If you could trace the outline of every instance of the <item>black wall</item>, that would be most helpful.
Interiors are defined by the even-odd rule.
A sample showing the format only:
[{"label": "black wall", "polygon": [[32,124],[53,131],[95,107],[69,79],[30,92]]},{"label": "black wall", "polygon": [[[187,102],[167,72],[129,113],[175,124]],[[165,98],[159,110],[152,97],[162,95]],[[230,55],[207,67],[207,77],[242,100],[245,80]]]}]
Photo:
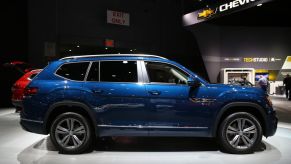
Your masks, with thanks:
[{"label": "black wall", "polygon": [[[46,66],[48,58],[44,56],[44,42],[55,42],[57,46],[56,58],[63,57],[60,55],[61,45],[66,45],[70,44],[81,45],[104,46],[104,39],[114,39],[116,48],[122,48],[137,49],[137,53],[146,53],[160,55],[177,61],[193,70],[202,76],[207,77],[200,53],[197,47],[196,41],[192,34],[182,26],[182,0],[129,0],[86,0],[82,1],[78,0],[45,0],[41,1],[35,0],[29,0],[29,61],[38,67]],[[106,23],[106,10],[112,10],[125,12],[130,14],[130,26],[115,25]],[[73,51],[66,55],[78,55]]]},{"label": "black wall", "polygon": [[11,91],[11,87],[14,82],[21,76],[20,72],[12,68],[8,67],[8,68],[4,67],[4,63],[17,60],[24,61],[28,61],[27,54],[28,52],[27,47],[28,43],[27,38],[27,0],[16,1],[18,0],[11,0],[9,1],[5,1],[1,2],[0,13],[1,27],[0,34],[1,38],[0,47],[0,81],[1,79],[0,86],[0,107],[5,106],[10,106]]},{"label": "black wall", "polygon": [[27,56],[27,44],[28,46],[27,39],[27,1],[25,0],[18,1],[16,0],[11,0],[9,1],[1,2],[1,8],[0,12],[1,26],[0,37],[1,35],[0,54],[0,63],[6,62],[12,60],[25,60],[27,59],[26,54]]}]

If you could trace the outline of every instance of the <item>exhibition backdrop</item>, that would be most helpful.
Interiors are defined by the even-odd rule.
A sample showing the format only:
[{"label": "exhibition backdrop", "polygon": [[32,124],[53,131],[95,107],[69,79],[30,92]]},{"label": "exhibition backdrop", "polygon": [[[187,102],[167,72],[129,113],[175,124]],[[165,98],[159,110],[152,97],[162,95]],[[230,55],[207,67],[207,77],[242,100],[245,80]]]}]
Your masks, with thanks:
[{"label": "exhibition backdrop", "polygon": [[[250,8],[259,6],[274,0],[225,0],[212,3],[205,7],[189,13],[183,16],[183,23],[194,35],[198,43],[201,54],[206,67],[209,78],[212,83],[221,82],[219,73],[222,68],[252,68],[256,69],[256,73],[260,74],[265,73],[271,76],[270,80],[275,81],[282,81],[284,75],[291,72],[290,68],[286,65],[290,62],[288,56],[291,56],[291,49],[290,45],[291,41],[291,29],[289,28],[275,26],[267,27],[241,25],[239,26],[232,26],[231,23],[227,26],[223,25],[208,24],[210,20],[221,17]],[[277,18],[266,18],[271,21]]]}]

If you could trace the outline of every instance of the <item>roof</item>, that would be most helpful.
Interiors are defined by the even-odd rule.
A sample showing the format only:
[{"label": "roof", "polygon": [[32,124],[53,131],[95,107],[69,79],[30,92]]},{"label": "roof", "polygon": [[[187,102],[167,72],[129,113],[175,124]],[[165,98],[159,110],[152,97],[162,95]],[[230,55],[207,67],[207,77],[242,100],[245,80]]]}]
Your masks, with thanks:
[{"label": "roof", "polygon": [[167,59],[165,58],[160,56],[145,54],[104,54],[100,55],[86,55],[74,56],[70,56],[59,59],[60,60],[74,59],[85,58],[93,58],[97,57],[95,58],[102,57],[150,57],[154,58]]}]

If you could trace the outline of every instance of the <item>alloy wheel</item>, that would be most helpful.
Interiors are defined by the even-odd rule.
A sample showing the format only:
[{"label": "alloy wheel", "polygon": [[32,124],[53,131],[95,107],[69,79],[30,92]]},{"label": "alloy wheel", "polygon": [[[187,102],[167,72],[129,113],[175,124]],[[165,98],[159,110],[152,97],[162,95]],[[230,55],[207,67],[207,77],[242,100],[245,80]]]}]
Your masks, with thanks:
[{"label": "alloy wheel", "polygon": [[55,131],[55,136],[56,140],[60,146],[61,145],[63,148],[70,149],[75,149],[81,146],[85,140],[87,136],[86,135],[86,129],[83,123],[73,118],[66,118],[58,123],[56,126]]},{"label": "alloy wheel", "polygon": [[249,119],[245,118],[238,118],[234,120],[227,126],[226,133],[226,137],[229,144],[234,148],[242,150],[247,149],[253,146],[258,137],[258,131],[256,126],[254,122]]}]

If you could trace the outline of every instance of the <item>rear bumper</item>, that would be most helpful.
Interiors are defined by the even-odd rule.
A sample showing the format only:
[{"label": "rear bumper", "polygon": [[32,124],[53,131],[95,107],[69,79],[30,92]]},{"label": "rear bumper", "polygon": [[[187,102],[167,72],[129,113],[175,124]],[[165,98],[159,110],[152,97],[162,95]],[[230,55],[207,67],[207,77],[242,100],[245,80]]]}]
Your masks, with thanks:
[{"label": "rear bumper", "polygon": [[43,121],[33,120],[24,118],[22,113],[21,111],[20,123],[21,127],[25,130],[29,132],[41,134],[47,134],[45,128]]},{"label": "rear bumper", "polygon": [[13,99],[11,100],[13,105],[16,107],[22,108],[22,100],[15,100]]},{"label": "rear bumper", "polygon": [[276,115],[276,111],[272,111],[271,113],[267,115],[266,124],[265,136],[267,137],[272,136],[276,133],[278,121],[278,119]]}]

